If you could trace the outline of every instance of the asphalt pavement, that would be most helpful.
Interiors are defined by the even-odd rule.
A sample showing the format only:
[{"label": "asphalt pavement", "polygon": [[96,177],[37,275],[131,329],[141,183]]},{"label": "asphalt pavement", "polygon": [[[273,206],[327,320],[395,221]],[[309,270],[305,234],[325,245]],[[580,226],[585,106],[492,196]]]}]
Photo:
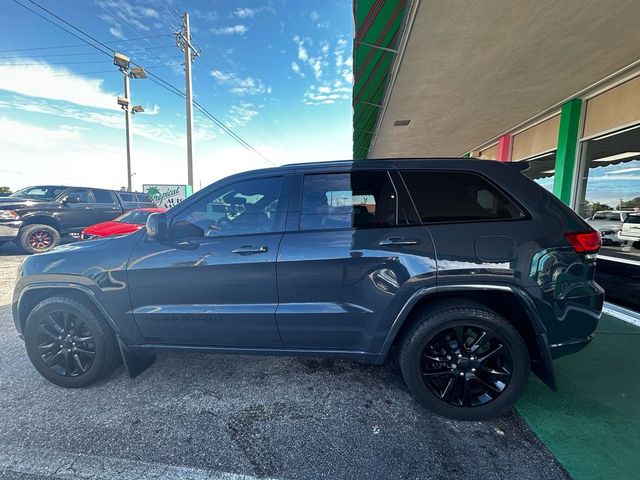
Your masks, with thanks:
[{"label": "asphalt pavement", "polygon": [[56,387],[39,376],[28,360],[22,341],[15,334],[9,306],[15,272],[21,258],[9,244],[0,249],[0,479],[88,478],[99,479],[194,479],[251,480],[255,478],[292,479],[478,479],[568,479],[564,470],[515,412],[487,422],[458,422],[435,416],[415,402],[402,381],[397,362],[389,361],[383,366],[364,365],[351,361],[305,358],[187,354],[161,354],[151,368],[135,379],[128,379],[122,367],[94,387],[77,390]]}]

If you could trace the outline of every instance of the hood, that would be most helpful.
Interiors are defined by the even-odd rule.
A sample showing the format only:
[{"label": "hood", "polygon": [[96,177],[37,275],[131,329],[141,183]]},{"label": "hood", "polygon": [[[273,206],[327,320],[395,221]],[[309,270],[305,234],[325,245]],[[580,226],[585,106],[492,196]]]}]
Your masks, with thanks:
[{"label": "hood", "polygon": [[105,236],[120,235],[134,232],[143,227],[143,225],[131,224],[113,221],[109,221],[90,226],[83,230],[83,234],[92,235]]},{"label": "hood", "polygon": [[16,197],[0,197],[0,209],[9,209],[17,207],[24,206],[32,204],[39,204],[44,202],[40,200],[34,200]]}]

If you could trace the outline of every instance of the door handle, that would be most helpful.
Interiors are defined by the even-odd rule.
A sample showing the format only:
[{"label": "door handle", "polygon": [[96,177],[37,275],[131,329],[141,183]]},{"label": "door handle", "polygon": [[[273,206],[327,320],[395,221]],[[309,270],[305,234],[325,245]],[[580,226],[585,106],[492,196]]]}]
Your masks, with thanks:
[{"label": "door handle", "polygon": [[86,205],[85,210],[93,210],[93,207],[89,206],[87,206]]},{"label": "door handle", "polygon": [[412,245],[416,245],[420,243],[418,239],[407,239],[400,237],[390,237],[379,242],[379,246],[393,246]]},{"label": "door handle", "polygon": [[232,249],[232,253],[236,254],[245,255],[264,253],[268,251],[268,246],[259,246],[245,245],[233,250]]}]

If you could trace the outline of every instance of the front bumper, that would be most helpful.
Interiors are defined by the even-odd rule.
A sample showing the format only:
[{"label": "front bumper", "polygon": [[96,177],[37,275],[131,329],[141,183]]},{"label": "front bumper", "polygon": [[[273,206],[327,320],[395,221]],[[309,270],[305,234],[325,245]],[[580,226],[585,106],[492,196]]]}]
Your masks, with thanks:
[{"label": "front bumper", "polygon": [[10,241],[15,240],[18,234],[20,228],[22,224],[22,221],[0,221],[0,241]]}]

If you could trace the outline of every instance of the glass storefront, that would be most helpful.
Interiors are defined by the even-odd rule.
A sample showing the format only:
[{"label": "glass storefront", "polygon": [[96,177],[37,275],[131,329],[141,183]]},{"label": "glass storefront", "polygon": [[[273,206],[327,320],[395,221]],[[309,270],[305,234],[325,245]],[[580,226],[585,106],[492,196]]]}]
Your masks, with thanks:
[{"label": "glass storefront", "polygon": [[577,176],[576,209],[585,220],[602,233],[604,245],[603,254],[640,259],[640,230],[633,227],[640,215],[640,125],[591,139],[583,142],[581,160]]}]

